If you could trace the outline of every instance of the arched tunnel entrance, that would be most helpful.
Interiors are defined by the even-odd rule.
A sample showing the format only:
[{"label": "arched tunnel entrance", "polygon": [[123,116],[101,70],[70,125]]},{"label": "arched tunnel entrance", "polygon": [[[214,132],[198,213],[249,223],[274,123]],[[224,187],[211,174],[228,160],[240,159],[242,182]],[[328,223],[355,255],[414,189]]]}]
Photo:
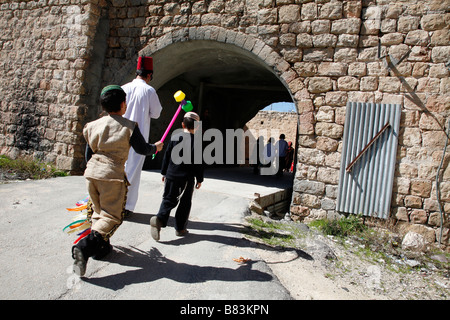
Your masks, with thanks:
[{"label": "arched tunnel entrance", "polygon": [[[181,90],[186,94],[186,100],[190,100],[194,106],[194,111],[201,115],[203,123],[203,130],[211,128],[217,129],[224,133],[226,129],[240,129],[263,108],[275,102],[292,102],[292,98],[289,92],[270,68],[254,54],[234,45],[214,41],[196,40],[174,43],[152,54],[154,61],[154,75],[151,85],[157,90],[163,109],[160,119],[152,120],[150,139],[153,142],[160,139],[176,110],[178,105],[173,96],[176,91]],[[153,161],[149,157],[144,166],[146,170],[159,168],[163,155],[159,153]],[[182,116],[180,115],[172,129],[180,128]],[[207,110],[209,116],[204,116]]]},{"label": "arched tunnel entrance", "polygon": [[218,129],[229,128],[240,128],[261,109],[273,102],[284,101],[293,101],[288,92],[271,70],[266,67],[252,54],[236,46],[212,41],[191,41],[175,43],[154,54],[154,58],[156,67],[153,84],[162,99],[166,99],[166,90],[171,101],[163,101],[164,105],[174,105],[173,94],[176,90],[183,90],[193,103],[200,115],[205,108],[210,110],[211,125]]},{"label": "arched tunnel entrance", "polygon": [[[203,130],[218,129],[223,135],[227,129],[241,129],[264,108],[272,103],[281,102],[293,103],[294,100],[290,92],[277,75],[275,70],[256,54],[235,45],[211,40],[191,40],[172,43],[158,50],[147,51],[148,47],[141,51],[141,55],[151,55],[154,60],[154,76],[150,84],[156,89],[163,108],[160,118],[151,122],[150,142],[158,141],[162,136],[176,111],[178,104],[174,98],[174,93],[181,89],[186,95],[186,99],[192,102],[194,109],[202,118]],[[221,165],[215,164],[205,167],[205,177],[248,184],[249,192],[254,192],[250,185],[266,187],[267,194],[254,193],[256,197],[252,203],[258,203],[257,210],[261,213],[266,210],[272,213],[286,213],[289,209],[292,194],[294,173],[283,174],[282,178],[274,175],[255,175],[252,167],[237,164],[230,165],[224,161]],[[164,153],[160,152],[155,159],[148,157],[144,165],[144,170],[156,170],[160,168]],[[132,69],[127,69],[130,73],[126,79],[122,78],[121,82],[130,81],[134,78],[134,64]],[[291,117],[296,131],[291,135],[296,139],[298,135],[297,117]],[[171,131],[181,127],[182,115],[179,115]],[[278,140],[276,133],[282,133],[283,128],[277,128],[268,134]],[[208,110],[209,120],[205,118],[205,110]],[[295,148],[299,145],[295,142]]]}]

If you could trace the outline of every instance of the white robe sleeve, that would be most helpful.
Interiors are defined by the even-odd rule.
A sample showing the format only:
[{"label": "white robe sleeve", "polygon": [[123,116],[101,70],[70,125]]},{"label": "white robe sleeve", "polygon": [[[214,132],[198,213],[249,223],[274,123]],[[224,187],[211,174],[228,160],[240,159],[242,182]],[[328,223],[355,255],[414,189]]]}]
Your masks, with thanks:
[{"label": "white robe sleeve", "polygon": [[150,104],[149,113],[150,118],[154,119],[158,119],[160,116],[162,109],[162,107],[158,96],[155,90],[153,88],[149,103]]}]

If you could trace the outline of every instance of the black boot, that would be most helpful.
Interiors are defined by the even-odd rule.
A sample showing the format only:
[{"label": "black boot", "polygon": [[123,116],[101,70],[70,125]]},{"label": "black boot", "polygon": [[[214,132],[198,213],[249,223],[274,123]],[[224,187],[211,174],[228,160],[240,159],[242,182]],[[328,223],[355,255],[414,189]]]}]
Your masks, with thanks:
[{"label": "black boot", "polygon": [[73,247],[72,248],[72,256],[74,260],[73,268],[73,272],[79,276],[82,277],[84,276],[86,270],[87,258],[86,259],[82,251],[79,247],[75,246]]},{"label": "black boot", "polygon": [[81,277],[85,274],[87,262],[89,257],[93,257],[98,255],[105,250],[106,244],[110,246],[97,231],[91,231],[91,233],[79,241],[76,245],[72,247],[72,256],[74,260],[73,269],[74,272]]},{"label": "black boot", "polygon": [[96,260],[100,260],[102,259],[109,254],[112,250],[112,246],[110,243],[109,239],[106,241],[105,242],[103,238],[102,241],[99,242],[99,246],[97,252],[91,257]]}]

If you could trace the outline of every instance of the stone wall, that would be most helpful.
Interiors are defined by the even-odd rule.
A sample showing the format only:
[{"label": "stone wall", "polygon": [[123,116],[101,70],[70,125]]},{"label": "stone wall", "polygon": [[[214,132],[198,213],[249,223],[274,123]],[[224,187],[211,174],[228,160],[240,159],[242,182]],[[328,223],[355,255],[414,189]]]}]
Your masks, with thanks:
[{"label": "stone wall", "polygon": [[[298,160],[291,210],[299,219],[336,216],[335,207],[346,104],[350,101],[402,104],[402,114],[392,204],[392,215],[434,239],[439,225],[435,178],[443,153],[450,108],[448,63],[450,55],[449,30],[450,13],[447,0],[420,1],[416,0],[232,0],[177,1],[163,0],[0,0],[0,23],[1,113],[0,152],[15,155],[23,153],[54,162],[63,169],[76,170],[82,167],[81,125],[98,111],[93,102],[99,87],[125,72],[131,72],[138,53],[153,54],[178,42],[200,40],[223,42],[247,50],[274,72],[289,91],[297,107],[299,117]],[[441,203],[445,213],[450,210],[449,156],[445,154],[440,186]],[[395,68],[387,68],[387,54],[394,59],[403,61]],[[448,213],[445,217],[444,242],[449,242]]]},{"label": "stone wall", "polygon": [[[290,112],[264,111],[259,111],[250,121],[246,123],[245,128],[255,130],[257,133],[261,130],[266,130],[269,135],[271,130],[275,130],[280,134],[285,134],[285,140],[293,143],[293,147],[295,148],[297,132],[297,119],[298,117],[296,113]],[[274,138],[278,138],[278,136],[274,136]]]},{"label": "stone wall", "polygon": [[81,132],[88,109],[86,104],[90,97],[90,79],[94,77],[88,73],[95,70],[94,65],[99,62],[93,60],[93,46],[101,13],[101,8],[97,1],[75,0],[42,0],[38,1],[24,0],[15,1],[0,0],[0,63],[1,77],[0,94],[1,98],[0,111],[1,122],[0,141],[0,152],[14,157],[27,155],[33,158],[55,163],[61,169],[80,172],[83,165],[83,142]]},{"label": "stone wall", "polygon": [[[301,77],[307,90],[297,103],[300,116],[300,129],[297,173],[291,210],[301,218],[333,217],[336,198],[346,104],[350,101],[359,102],[396,103],[403,105],[393,194],[391,207],[393,216],[399,220],[412,223],[408,227],[421,232],[434,241],[439,232],[440,216],[437,202],[435,177],[441,160],[446,139],[445,130],[450,108],[448,61],[450,57],[448,11],[445,1],[361,1],[352,1],[320,3],[316,1],[301,5],[300,15],[303,21],[297,24],[302,27],[296,36],[297,44],[302,46],[302,61],[294,62],[294,68]],[[450,196],[450,172],[447,168],[449,157],[446,153],[440,187],[441,199],[444,211],[448,213]],[[381,46],[380,56],[389,55],[397,60],[406,57],[395,69],[388,69],[386,59],[379,59],[378,46],[379,39]],[[448,214],[444,226],[444,243],[448,243]]]}]

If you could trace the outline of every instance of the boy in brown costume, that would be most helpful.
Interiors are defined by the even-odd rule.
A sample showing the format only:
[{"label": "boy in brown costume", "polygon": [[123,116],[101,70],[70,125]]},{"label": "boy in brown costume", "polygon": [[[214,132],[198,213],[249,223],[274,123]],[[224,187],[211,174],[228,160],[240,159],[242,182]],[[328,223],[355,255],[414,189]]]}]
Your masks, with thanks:
[{"label": "boy in brown costume", "polygon": [[112,250],[109,242],[110,238],[123,221],[124,208],[128,184],[124,170],[124,166],[131,146],[138,154],[149,155],[161,150],[163,146],[163,142],[158,142],[153,145],[146,143],[136,123],[122,117],[126,110],[126,94],[120,86],[112,85],[104,88],[101,93],[100,101],[103,109],[108,115],[87,124],[83,130],[83,134],[87,142],[86,155],[87,165],[84,175],[87,180],[87,187],[92,205],[93,212],[91,218],[92,225],[90,234],[78,242],[72,249],[72,256],[74,260],[73,271],[80,276],[85,275],[87,260],[91,257],[100,259]]}]

